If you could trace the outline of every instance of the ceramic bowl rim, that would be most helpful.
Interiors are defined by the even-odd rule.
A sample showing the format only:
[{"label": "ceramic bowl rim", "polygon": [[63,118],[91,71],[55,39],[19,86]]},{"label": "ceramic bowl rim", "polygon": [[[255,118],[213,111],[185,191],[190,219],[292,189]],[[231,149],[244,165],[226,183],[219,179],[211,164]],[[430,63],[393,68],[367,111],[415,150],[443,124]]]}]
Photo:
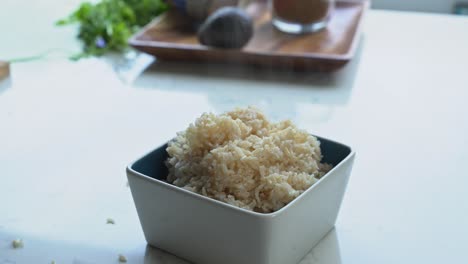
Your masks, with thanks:
[{"label": "ceramic bowl rim", "polygon": [[315,189],[322,185],[322,182],[326,181],[331,175],[356,154],[353,148],[349,146],[327,138],[316,136],[320,142],[320,140],[325,140],[331,143],[343,146],[349,149],[350,153],[321,178],[301,194],[279,210],[269,213],[264,213],[256,212],[245,209],[211,198],[202,195],[182,188],[161,180],[148,176],[133,169],[133,166],[139,161],[153,152],[165,146],[168,142],[163,144],[142,156],[138,159],[128,165],[126,169],[127,175],[131,174],[149,182],[159,185],[168,190],[200,200],[229,210],[236,211],[243,214],[259,218],[273,218],[286,213],[289,208],[293,207],[301,200]]}]

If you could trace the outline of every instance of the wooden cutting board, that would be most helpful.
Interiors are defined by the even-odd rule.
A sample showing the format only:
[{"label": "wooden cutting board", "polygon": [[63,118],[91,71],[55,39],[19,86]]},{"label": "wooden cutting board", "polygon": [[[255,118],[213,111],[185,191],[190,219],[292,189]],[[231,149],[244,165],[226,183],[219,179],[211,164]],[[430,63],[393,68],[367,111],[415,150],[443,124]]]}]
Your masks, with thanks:
[{"label": "wooden cutting board", "polygon": [[10,72],[9,63],[5,61],[1,61],[0,59],[0,81],[7,78],[9,76]]},{"label": "wooden cutting board", "polygon": [[334,71],[343,66],[353,58],[358,43],[363,16],[369,5],[369,1],[338,1],[328,26],[325,30],[315,33],[303,35],[292,35],[278,31],[271,23],[271,14],[268,7],[267,1],[257,1],[248,6],[247,11],[253,17],[255,24],[255,33],[248,45],[241,50],[229,50],[212,48],[201,45],[198,41],[193,23],[176,12],[167,12],[142,29],[129,40],[129,44],[139,50],[154,55],[159,59],[168,60],[247,64],[254,65],[302,70],[327,71]]}]

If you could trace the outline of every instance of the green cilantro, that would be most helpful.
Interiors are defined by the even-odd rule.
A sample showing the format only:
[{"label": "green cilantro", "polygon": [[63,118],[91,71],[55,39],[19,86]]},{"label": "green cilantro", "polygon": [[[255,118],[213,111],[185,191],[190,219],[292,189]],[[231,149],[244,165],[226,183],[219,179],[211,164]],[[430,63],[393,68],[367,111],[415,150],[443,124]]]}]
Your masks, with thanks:
[{"label": "green cilantro", "polygon": [[84,3],[68,17],[56,22],[57,25],[67,25],[77,23],[79,24],[79,32],[77,37],[83,42],[83,52],[71,58],[76,59],[89,56],[99,56],[109,52],[124,52],[128,47],[127,39],[143,26],[150,22],[153,18],[165,11],[167,7],[163,0],[102,0],[95,4],[87,2]]}]

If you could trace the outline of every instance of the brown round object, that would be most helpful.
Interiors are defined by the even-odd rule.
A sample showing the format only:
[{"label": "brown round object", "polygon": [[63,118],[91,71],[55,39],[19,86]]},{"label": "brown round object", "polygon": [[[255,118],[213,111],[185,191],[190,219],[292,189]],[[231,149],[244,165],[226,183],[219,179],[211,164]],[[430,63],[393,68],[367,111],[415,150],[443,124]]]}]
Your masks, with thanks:
[{"label": "brown round object", "polygon": [[221,48],[229,48],[233,49],[237,48],[241,48],[248,43],[253,34],[253,21],[244,11],[238,8],[230,7],[224,7],[211,14],[201,26],[198,32],[199,41],[204,45]]}]

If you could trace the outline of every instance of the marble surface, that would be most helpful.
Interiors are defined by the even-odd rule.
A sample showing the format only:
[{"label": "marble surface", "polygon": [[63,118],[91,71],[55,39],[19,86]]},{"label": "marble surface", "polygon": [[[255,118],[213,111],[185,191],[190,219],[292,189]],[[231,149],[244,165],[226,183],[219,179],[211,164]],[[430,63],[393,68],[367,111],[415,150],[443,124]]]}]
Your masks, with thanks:
[{"label": "marble surface", "polygon": [[[125,165],[169,139],[204,111],[222,112],[236,106],[257,105],[275,120],[289,118],[312,133],[347,143],[357,150],[357,158],[336,228],[302,260],[301,264],[332,263],[465,263],[468,246],[468,199],[466,192],[468,170],[463,164],[468,158],[468,115],[466,70],[468,66],[468,18],[436,15],[382,11],[371,11],[367,16],[359,52],[351,64],[335,74],[301,74],[248,68],[159,62],[146,55],[134,55],[127,58],[88,59],[73,63],[58,53],[39,61],[12,64],[10,78],[0,83],[0,263],[97,263],[118,263],[118,254],[124,254],[130,263],[188,263],[169,254],[146,245],[126,180]],[[54,7],[44,0],[20,1],[7,0],[0,9],[0,28],[9,39],[0,43],[0,58],[8,59],[42,52],[50,46],[70,50],[78,49],[71,29],[55,29],[50,22],[72,8],[77,1],[64,1]],[[24,24],[24,15],[36,22],[38,29],[33,31]],[[24,248],[12,249],[11,241],[18,238],[24,240]],[[30,5],[42,12],[18,11]],[[106,224],[107,217],[115,220],[115,225]]]}]

